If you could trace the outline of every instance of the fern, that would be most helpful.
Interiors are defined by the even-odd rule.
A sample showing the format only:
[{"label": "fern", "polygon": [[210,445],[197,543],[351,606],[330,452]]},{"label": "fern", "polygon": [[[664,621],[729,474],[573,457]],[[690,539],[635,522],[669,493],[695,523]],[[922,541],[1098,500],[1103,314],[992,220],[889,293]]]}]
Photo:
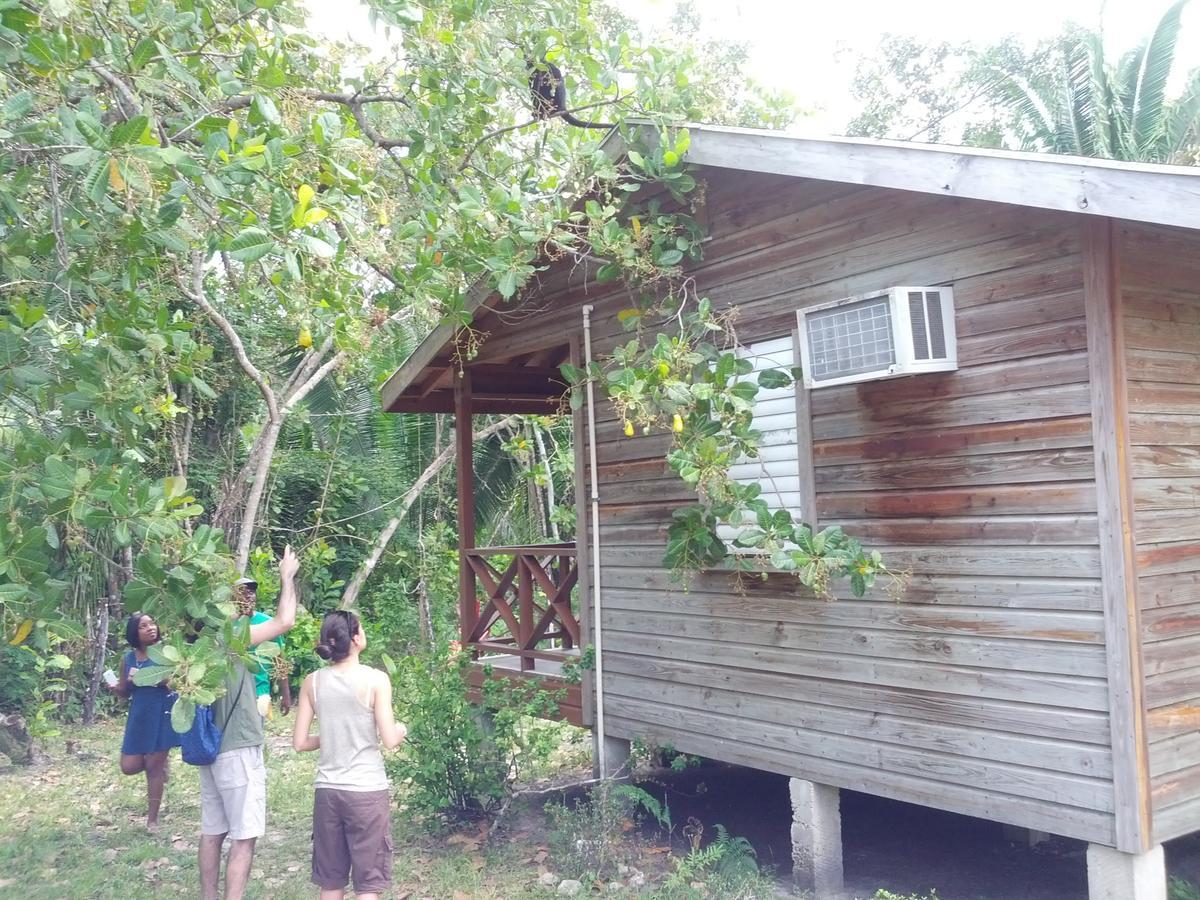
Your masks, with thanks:
[{"label": "fern", "polygon": [[615,797],[627,799],[633,803],[635,808],[641,808],[655,820],[659,826],[669,833],[673,828],[669,807],[665,801],[661,802],[656,798],[643,789],[632,785],[622,784],[612,789]]}]

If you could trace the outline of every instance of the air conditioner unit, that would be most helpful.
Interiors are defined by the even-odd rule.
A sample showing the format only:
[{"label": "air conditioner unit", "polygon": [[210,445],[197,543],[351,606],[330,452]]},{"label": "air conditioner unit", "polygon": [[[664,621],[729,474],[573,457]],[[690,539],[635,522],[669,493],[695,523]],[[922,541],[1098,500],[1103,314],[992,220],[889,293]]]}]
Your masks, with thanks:
[{"label": "air conditioner unit", "polygon": [[805,387],[813,388],[933,372],[957,370],[957,361],[952,288],[946,287],[898,286],[867,295],[847,298],[798,311],[802,374]]}]

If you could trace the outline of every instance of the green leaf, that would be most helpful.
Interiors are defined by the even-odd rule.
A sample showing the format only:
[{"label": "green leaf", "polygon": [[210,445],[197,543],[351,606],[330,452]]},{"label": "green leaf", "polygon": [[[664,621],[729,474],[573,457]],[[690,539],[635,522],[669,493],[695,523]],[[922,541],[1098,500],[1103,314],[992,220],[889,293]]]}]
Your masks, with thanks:
[{"label": "green leaf", "polygon": [[122,548],[130,546],[132,542],[132,537],[130,527],[128,523],[124,521],[118,521],[114,526],[113,538],[115,543]]},{"label": "green leaf", "polygon": [[332,258],[336,253],[336,247],[326,241],[311,235],[303,234],[296,239],[297,244],[302,247],[310,253],[320,258]]},{"label": "green leaf", "polygon": [[768,369],[759,373],[758,379],[758,383],[761,388],[766,390],[789,387],[794,381],[788,372],[780,369]]},{"label": "green leaf", "polygon": [[12,583],[0,584],[0,604],[9,604],[24,598],[28,593],[28,588],[24,585]]},{"label": "green leaf", "polygon": [[277,191],[272,195],[270,212],[268,218],[268,223],[273,231],[282,234],[287,232],[291,223],[292,202],[284,191]]},{"label": "green leaf", "polygon": [[259,228],[247,228],[234,237],[226,248],[232,258],[244,263],[252,263],[276,249],[276,243],[269,233]]},{"label": "green leaf", "polygon": [[[138,669],[131,674],[131,679],[137,686],[153,686],[159,684],[174,673],[174,666],[155,664]],[[152,648],[159,645],[152,645],[148,650],[148,654]]]},{"label": "green leaf", "polygon": [[264,123],[270,125],[279,125],[281,121],[279,111],[272,99],[264,95],[256,94],[252,99],[249,118],[252,123]]},{"label": "green leaf", "polygon": [[216,399],[218,395],[208,383],[199,377],[191,377],[190,382],[194,389],[203,397],[210,400]]},{"label": "green leaf", "polygon": [[101,157],[93,166],[84,179],[83,185],[85,193],[93,203],[98,204],[104,199],[109,188],[109,157]]},{"label": "green leaf", "polygon": [[144,38],[135,47],[131,57],[131,66],[134,71],[141,69],[156,55],[157,47],[156,41],[151,38]]},{"label": "green leaf", "polygon": [[169,500],[183,496],[186,492],[187,488],[187,479],[182,476],[167,476],[163,481],[164,496]]},{"label": "green leaf", "polygon": [[77,129],[91,147],[100,150],[107,150],[109,146],[108,138],[102,125],[86,112],[81,112],[76,115],[75,124]]},{"label": "green leaf", "polygon": [[196,705],[194,701],[188,698],[180,697],[176,701],[171,710],[171,727],[178,733],[184,733],[190,730],[194,721],[196,709]]},{"label": "green leaf", "polygon": [[178,253],[186,253],[189,249],[189,244],[177,232],[169,230],[156,229],[147,232],[147,236],[153,243]]},{"label": "green leaf", "polygon": [[497,280],[497,289],[503,298],[510,299],[516,292],[518,277],[516,271],[510,269],[502,272]]},{"label": "green leaf", "polygon": [[97,150],[90,148],[84,148],[67,154],[60,158],[59,162],[63,165],[70,167],[83,167],[93,163],[100,154]]},{"label": "green leaf", "polygon": [[149,121],[145,115],[138,115],[124,122],[119,123],[113,126],[109,133],[109,140],[112,147],[118,147],[126,145],[140,139],[148,127]]},{"label": "green leaf", "polygon": [[33,95],[28,90],[22,90],[9,97],[0,108],[0,119],[10,121],[27,115],[33,109]]},{"label": "green leaf", "polygon": [[621,277],[622,271],[622,267],[616,263],[607,263],[599,268],[596,274],[596,281],[601,284],[614,281]]}]

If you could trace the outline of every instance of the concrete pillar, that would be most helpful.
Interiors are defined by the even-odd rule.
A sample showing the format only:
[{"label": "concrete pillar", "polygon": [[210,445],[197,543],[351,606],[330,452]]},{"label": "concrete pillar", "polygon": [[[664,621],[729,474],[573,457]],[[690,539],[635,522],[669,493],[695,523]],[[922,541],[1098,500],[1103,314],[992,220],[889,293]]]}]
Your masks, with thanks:
[{"label": "concrete pillar", "polygon": [[843,886],[843,869],[839,789],[792,777],[789,784],[793,816],[791,831],[794,883],[799,890],[812,892],[814,900],[833,900],[842,896]]},{"label": "concrete pillar", "polygon": [[605,736],[604,742],[606,772],[601,773],[600,768],[599,742],[597,733],[593,730],[593,776],[597,778],[604,777],[611,777],[619,773],[623,779],[628,779],[630,772],[629,762],[631,754],[631,744],[629,740]]},{"label": "concrete pillar", "polygon": [[1089,900],[1167,900],[1167,883],[1163,848],[1160,844],[1141,854],[1129,854],[1099,844],[1089,844],[1087,850],[1087,861]]}]

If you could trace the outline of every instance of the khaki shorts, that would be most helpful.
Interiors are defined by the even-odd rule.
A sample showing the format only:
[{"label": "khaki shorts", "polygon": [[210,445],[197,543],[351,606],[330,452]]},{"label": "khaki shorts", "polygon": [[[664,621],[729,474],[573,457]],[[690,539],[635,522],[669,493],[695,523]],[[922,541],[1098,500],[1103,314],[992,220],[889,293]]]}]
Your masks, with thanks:
[{"label": "khaki shorts", "polygon": [[314,805],[312,882],[325,890],[344,889],[353,871],[353,886],[356,893],[385,892],[391,884],[393,846],[390,821],[390,790],[360,792],[317,787]]},{"label": "khaki shorts", "polygon": [[266,805],[266,772],[261,745],[233,750],[219,754],[212,765],[200,767],[201,835],[227,835],[234,840],[262,837],[265,833]]}]

